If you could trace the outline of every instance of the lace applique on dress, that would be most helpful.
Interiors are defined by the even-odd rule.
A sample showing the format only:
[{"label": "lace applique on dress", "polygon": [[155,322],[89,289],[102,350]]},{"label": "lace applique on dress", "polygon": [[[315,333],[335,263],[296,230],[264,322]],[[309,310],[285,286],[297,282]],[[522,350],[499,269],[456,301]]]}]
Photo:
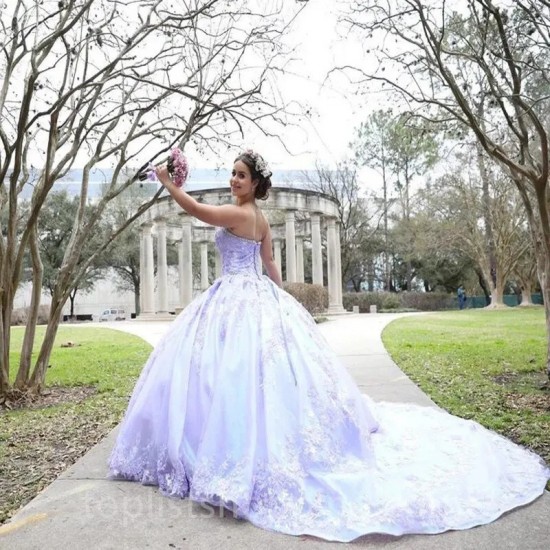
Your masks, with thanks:
[{"label": "lace applique on dress", "polygon": [[550,472],[537,456],[473,422],[456,418],[440,410],[406,404],[374,403],[361,393],[324,339],[310,315],[296,300],[261,274],[260,243],[234,235],[226,229],[218,229],[215,236],[223,262],[222,275],[178,316],[149,358],[136,385],[110,460],[110,477],[159,486],[163,494],[226,506],[260,527],[292,534],[309,534],[331,540],[348,541],[367,533],[436,533],[490,522],[507,510],[526,503],[541,495]]}]

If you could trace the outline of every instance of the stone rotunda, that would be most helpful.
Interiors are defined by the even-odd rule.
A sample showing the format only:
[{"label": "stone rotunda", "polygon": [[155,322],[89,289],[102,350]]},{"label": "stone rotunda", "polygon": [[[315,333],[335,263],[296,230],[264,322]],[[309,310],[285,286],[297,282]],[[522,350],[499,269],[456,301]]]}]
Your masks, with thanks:
[{"label": "stone rotunda", "polygon": [[[304,241],[311,242],[312,282],[323,286],[325,268],[328,282],[329,313],[343,312],[340,240],[337,202],[331,197],[315,191],[283,187],[272,187],[268,200],[258,202],[261,209],[278,211],[284,214],[284,223],[271,225],[274,259],[281,271],[282,265],[282,242],[285,241],[285,268],[283,280],[287,282],[304,282]],[[169,196],[163,196],[140,220],[140,274],[141,286],[140,299],[141,311],[140,318],[162,318],[169,314],[168,289],[167,239],[176,242],[178,253],[178,268],[179,306],[176,311],[183,309],[193,298],[193,280],[192,243],[200,243],[200,287],[203,291],[210,285],[208,257],[210,250],[215,256],[215,276],[221,276],[221,260],[214,244],[214,227],[209,226],[190,216]],[[187,192],[198,201],[214,205],[226,204],[232,202],[230,191],[225,187]],[[321,225],[326,226],[327,266],[323,266]],[[154,243],[155,239],[157,248],[156,291],[155,286]],[[296,220],[298,212],[300,220]]]}]

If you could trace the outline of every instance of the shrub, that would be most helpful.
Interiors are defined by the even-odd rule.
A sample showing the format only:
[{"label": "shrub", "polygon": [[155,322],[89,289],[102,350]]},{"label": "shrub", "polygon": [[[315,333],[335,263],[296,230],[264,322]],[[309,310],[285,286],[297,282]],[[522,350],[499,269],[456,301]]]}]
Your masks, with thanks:
[{"label": "shrub", "polygon": [[442,292],[431,292],[427,293],[417,292],[403,292],[399,294],[401,307],[407,308],[411,308],[423,311],[436,311],[456,308],[456,300],[454,296],[450,294]]},{"label": "shrub", "polygon": [[400,300],[398,295],[394,293],[385,293],[382,302],[382,309],[387,310],[398,309],[401,305]]},{"label": "shrub", "polygon": [[361,292],[357,293],[347,293],[343,294],[343,308],[351,312],[354,306],[358,306],[361,313],[369,313],[371,305],[376,305],[378,310],[382,309],[383,302],[386,296],[392,295],[388,292]]},{"label": "shrub", "polygon": [[306,308],[308,312],[312,315],[318,314],[325,311],[328,307],[328,290],[320,285],[301,283],[284,283],[283,288]]},{"label": "shrub", "polygon": [[[26,324],[28,317],[29,308],[27,307],[15,309],[12,311],[11,323],[12,326],[22,325]],[[49,313],[50,305],[40,305],[39,307],[37,324],[43,324],[47,323]]]},{"label": "shrub", "polygon": [[343,305],[346,310],[352,311],[353,306],[359,306],[360,313],[369,313],[371,305],[376,305],[378,310],[406,310],[435,311],[448,309],[452,309],[456,307],[456,300],[453,295],[445,293],[403,292],[397,293],[381,291],[379,292],[369,292],[349,293],[343,294]]}]

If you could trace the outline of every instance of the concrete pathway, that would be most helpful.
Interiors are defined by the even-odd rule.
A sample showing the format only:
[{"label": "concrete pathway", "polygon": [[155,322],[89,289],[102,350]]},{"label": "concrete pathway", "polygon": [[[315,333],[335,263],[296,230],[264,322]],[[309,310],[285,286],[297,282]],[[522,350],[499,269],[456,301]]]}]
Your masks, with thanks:
[{"label": "concrete pathway", "polygon": [[[218,513],[190,502],[162,497],[155,488],[133,483],[106,481],[106,462],[116,434],[116,430],[97,445],[13,517],[10,523],[0,527],[0,548],[14,550],[147,549],[257,549],[262,548],[288,550],[342,548],[342,543],[331,543],[307,537],[293,537],[263,530],[227,515],[220,517]],[[376,400],[407,401],[426,406],[436,405],[395,365],[385,350],[380,338],[381,330],[399,314],[340,316],[320,325],[321,330],[363,390]],[[530,505],[509,513],[491,524],[464,531],[449,532],[439,535],[420,535],[397,537],[370,534],[349,544],[353,547],[400,550],[510,550],[514,549],[545,550],[550,547],[550,495],[546,493]],[[154,345],[169,323],[129,321],[99,325],[137,334]]]}]

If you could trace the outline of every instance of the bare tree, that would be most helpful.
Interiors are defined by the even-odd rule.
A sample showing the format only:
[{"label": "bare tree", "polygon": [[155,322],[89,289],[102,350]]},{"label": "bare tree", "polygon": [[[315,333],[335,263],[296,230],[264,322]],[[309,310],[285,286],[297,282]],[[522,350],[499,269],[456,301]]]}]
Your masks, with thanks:
[{"label": "bare tree", "polygon": [[536,287],[538,279],[537,276],[537,265],[534,250],[532,244],[531,244],[518,259],[517,263],[512,274],[515,280],[516,285],[519,289],[522,295],[520,306],[524,307],[533,306],[532,295]]},{"label": "bare tree", "polygon": [[369,255],[372,255],[372,237],[378,229],[380,214],[377,208],[374,213],[367,196],[361,193],[357,170],[353,164],[348,162],[341,162],[334,169],[318,163],[314,175],[307,171],[303,175],[304,181],[307,187],[336,199],[338,204],[340,231],[340,242],[342,265],[342,277],[345,282],[350,281],[356,291],[360,290],[361,284],[367,277],[369,269]]},{"label": "bare tree", "polygon": [[[550,3],[546,0],[469,0],[459,6],[448,1],[428,2],[421,0],[369,0],[364,2],[352,1],[349,15],[343,19],[364,38],[365,47],[371,51],[371,61],[376,60],[374,68],[348,67],[358,82],[392,90],[407,109],[440,122],[454,121],[471,132],[488,155],[508,170],[519,191],[527,213],[532,242],[536,252],[539,279],[545,303],[547,328],[550,329],[550,211],[547,199],[549,170],[549,146],[546,122],[550,97]],[[487,112],[478,108],[482,102],[488,107]],[[548,372],[550,377],[550,352],[548,358]]]},{"label": "bare tree", "polygon": [[[71,289],[76,287],[92,261],[161,195],[161,189],[107,236],[88,258],[82,258],[83,245],[104,213],[107,205],[134,182],[124,172],[162,156],[174,144],[184,148],[190,141],[199,149],[229,145],[235,132],[243,133],[254,126],[271,135],[284,120],[285,106],[275,101],[273,73],[284,68],[280,37],[286,31],[276,3],[266,3],[255,13],[246,2],[229,3],[219,0],[189,0],[175,5],[165,0],[132,1],[68,0],[56,3],[16,0],[9,14],[5,7],[0,15],[2,57],[0,68],[5,77],[0,88],[0,213],[3,221],[0,243],[0,395],[10,391],[9,374],[10,319],[26,250],[30,248],[34,269],[33,284],[41,286],[41,271],[37,249],[37,222],[45,200],[56,182],[75,165],[83,166],[79,207],[52,295],[48,326],[32,371],[30,363],[38,305],[33,299],[16,387],[38,391],[44,385],[45,375],[62,311]],[[110,166],[112,175],[105,179],[107,190],[97,202],[89,204],[90,177],[96,167]],[[31,193],[31,208],[21,224],[18,197]]]},{"label": "bare tree", "polygon": [[[438,179],[429,189],[422,192],[423,198],[422,210],[432,221],[433,232],[429,235],[434,248],[458,251],[471,259],[491,295],[490,308],[504,307],[504,288],[518,268],[518,263],[530,249],[530,241],[525,239],[526,214],[518,193],[507,175],[498,169],[483,177],[492,179],[487,187],[474,165],[470,171],[464,174],[454,172]],[[485,223],[487,207],[491,213],[490,235],[493,241],[493,248],[489,251],[487,245],[489,234]]]}]

